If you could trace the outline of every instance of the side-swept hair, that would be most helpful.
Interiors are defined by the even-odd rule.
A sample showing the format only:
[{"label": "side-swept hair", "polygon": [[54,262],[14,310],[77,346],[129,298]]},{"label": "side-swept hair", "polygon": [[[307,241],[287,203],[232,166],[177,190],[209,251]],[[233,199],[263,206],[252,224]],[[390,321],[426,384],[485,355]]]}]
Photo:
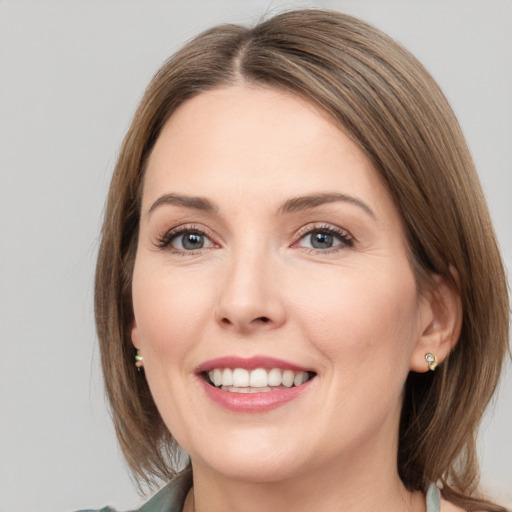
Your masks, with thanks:
[{"label": "side-swept hair", "polygon": [[486,203],[465,140],[450,106],[432,77],[408,51],[382,32],[351,16],[323,10],[299,10],[281,13],[250,28],[234,25],[220,25],[197,36],[163,65],[147,89],[123,143],[108,195],[96,272],[95,311],[105,382],[119,443],[134,474],[139,480],[170,479],[175,473],[176,444],[157,411],[143,373],[138,374],[133,363],[135,353],[130,337],[133,316],[131,286],[138,234],[141,194],[146,162],[163,126],[179,105],[201,92],[237,83],[257,84],[294,93],[322,108],[343,131],[359,145],[384,180],[403,219],[414,272],[420,293],[437,274],[458,290],[463,305],[463,323],[459,342],[447,360],[432,374],[410,374],[405,385],[397,464],[401,479],[409,490],[424,490],[427,482],[441,482],[444,497],[468,510],[504,511],[474,495],[478,481],[475,437],[480,418],[495,389],[508,346],[509,308],[506,278]]}]

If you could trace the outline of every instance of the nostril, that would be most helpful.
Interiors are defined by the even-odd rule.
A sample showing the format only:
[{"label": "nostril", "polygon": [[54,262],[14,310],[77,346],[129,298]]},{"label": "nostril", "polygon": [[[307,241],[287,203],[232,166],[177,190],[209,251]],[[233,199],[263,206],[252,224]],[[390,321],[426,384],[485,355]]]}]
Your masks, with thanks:
[{"label": "nostril", "polygon": [[[265,324],[271,322],[269,318],[265,316],[261,316],[261,317],[254,318],[250,323],[260,323]],[[222,323],[226,325],[230,325],[233,323],[229,318],[225,317],[224,316],[221,320]]]}]

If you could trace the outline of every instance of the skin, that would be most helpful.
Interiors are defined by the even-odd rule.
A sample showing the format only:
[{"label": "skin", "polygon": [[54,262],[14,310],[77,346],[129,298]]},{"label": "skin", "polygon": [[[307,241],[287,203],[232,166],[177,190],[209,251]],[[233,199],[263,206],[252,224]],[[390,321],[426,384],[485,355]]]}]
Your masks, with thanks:
[{"label": "skin", "polygon": [[[362,151],[316,107],[292,95],[260,87],[237,85],[200,94],[182,105],[165,125],[150,157],[144,183],[139,240],[133,279],[134,318],[131,339],[144,357],[145,374],[164,422],[191,458],[195,484],[187,499],[186,509],[208,512],[279,510],[310,511],[425,510],[423,495],[405,491],[396,470],[397,436],[403,386],[409,371],[428,371],[425,354],[431,350],[441,362],[456,340],[460,308],[454,294],[440,282],[437,292],[420,294],[411,268],[401,219],[385,186]],[[313,370],[317,375],[299,397],[272,410],[254,414],[227,411],[207,398],[196,369],[205,361],[224,356],[252,357],[257,355],[275,357]],[[335,193],[351,198],[283,212],[283,205],[292,198]],[[172,229],[205,233],[203,249],[187,250],[182,244],[182,234],[170,237]],[[311,232],[318,234],[327,227],[338,231],[331,248],[312,248]],[[201,209],[195,204],[160,199],[169,194],[207,199],[215,209]]]}]

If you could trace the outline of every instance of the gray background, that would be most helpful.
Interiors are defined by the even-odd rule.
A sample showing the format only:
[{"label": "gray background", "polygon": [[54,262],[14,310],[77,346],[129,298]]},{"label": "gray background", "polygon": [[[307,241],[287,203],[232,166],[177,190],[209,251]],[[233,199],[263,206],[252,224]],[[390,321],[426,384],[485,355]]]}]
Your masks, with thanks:
[{"label": "gray background", "polygon": [[[512,269],[511,191],[512,133],[512,2],[508,0],[348,0],[311,2],[258,0],[230,1],[189,0],[185,2],[109,0],[96,1],[0,0],[0,418],[0,512],[58,512],[111,503],[123,510],[139,502],[118,451],[104,402],[92,314],[92,279],[104,197],[120,143],[145,85],[164,59],[195,33],[221,21],[252,22],[265,12],[296,6],[324,6],[359,15],[396,37],[423,61],[443,88],[458,115],[476,161],[491,208],[507,266]],[[480,440],[484,488],[512,506],[512,376],[509,368],[492,415],[486,416]]]}]

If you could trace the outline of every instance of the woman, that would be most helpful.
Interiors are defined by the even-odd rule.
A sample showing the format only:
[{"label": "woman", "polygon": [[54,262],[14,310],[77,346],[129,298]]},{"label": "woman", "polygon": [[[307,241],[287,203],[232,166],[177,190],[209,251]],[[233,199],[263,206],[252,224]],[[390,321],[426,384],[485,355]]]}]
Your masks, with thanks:
[{"label": "woman", "polygon": [[280,14],[250,29],[233,25],[217,27],[196,37],[161,68],[148,88],[124,142],[109,193],[96,276],[96,315],[106,386],[121,447],[134,474],[141,480],[174,479],[181,448],[191,457],[186,469],[146,505],[145,511],[290,510],[409,510],[505,510],[479,497],[474,433],[498,380],[508,341],[508,299],[504,272],[485,202],[465,143],[453,113],[433,79],[409,53],[381,32],[354,18],[328,11],[302,10]]}]

